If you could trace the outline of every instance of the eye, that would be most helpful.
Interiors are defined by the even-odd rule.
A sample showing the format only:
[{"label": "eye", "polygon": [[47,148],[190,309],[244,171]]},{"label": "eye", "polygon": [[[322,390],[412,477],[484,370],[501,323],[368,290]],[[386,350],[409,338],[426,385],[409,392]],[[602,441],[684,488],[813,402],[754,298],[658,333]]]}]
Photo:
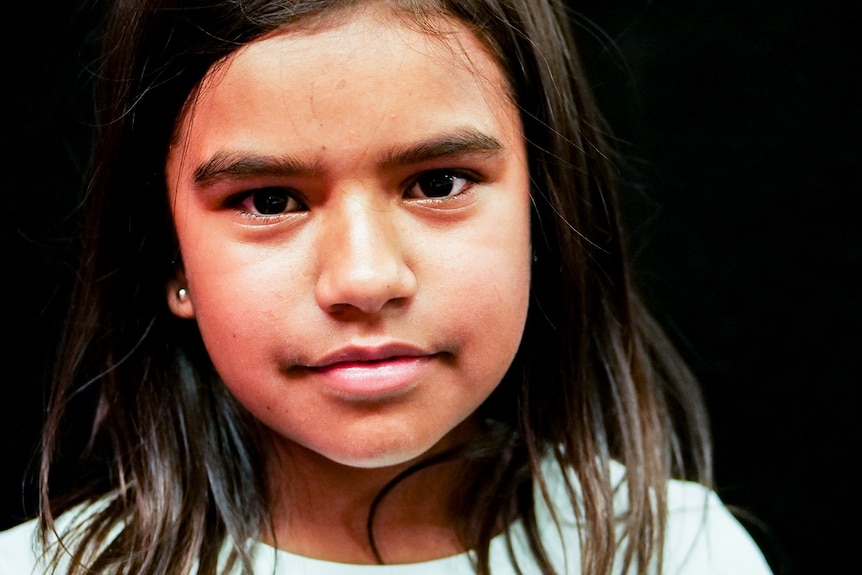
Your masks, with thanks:
[{"label": "eye", "polygon": [[286,188],[268,187],[258,189],[245,193],[237,199],[236,204],[243,212],[253,216],[273,216],[302,210],[303,206]]},{"label": "eye", "polygon": [[459,195],[469,188],[475,182],[471,178],[452,170],[434,170],[420,175],[408,189],[404,196],[414,199],[440,199]]}]

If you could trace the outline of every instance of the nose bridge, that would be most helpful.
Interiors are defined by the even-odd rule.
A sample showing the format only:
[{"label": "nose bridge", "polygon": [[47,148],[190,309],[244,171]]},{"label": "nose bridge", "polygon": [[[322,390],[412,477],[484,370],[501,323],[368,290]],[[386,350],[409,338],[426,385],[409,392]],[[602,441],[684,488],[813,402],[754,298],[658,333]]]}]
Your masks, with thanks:
[{"label": "nose bridge", "polygon": [[320,216],[320,241],[318,249],[320,268],[316,289],[316,296],[321,307],[329,311],[350,307],[369,313],[376,313],[390,301],[409,297],[415,289],[415,278],[405,259],[404,244],[397,220],[397,207],[380,200],[373,194],[357,191],[338,195]]}]

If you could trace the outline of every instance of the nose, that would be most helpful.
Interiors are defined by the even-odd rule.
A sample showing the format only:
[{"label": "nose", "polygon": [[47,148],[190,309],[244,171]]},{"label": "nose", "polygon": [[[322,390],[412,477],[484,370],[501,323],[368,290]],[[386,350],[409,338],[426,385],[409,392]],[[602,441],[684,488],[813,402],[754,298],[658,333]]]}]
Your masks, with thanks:
[{"label": "nose", "polygon": [[315,290],[317,304],[328,313],[342,315],[358,312],[375,315],[393,302],[405,301],[416,293],[417,280],[405,257],[405,233],[399,230],[398,207],[376,205],[365,198],[348,196],[337,202],[319,215],[320,234],[318,238],[319,270]]}]

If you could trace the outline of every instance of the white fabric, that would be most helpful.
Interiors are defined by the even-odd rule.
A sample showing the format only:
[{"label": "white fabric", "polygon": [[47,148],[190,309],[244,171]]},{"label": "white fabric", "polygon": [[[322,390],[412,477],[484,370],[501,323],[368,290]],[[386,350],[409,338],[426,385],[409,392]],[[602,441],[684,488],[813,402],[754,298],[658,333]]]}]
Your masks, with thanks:
[{"label": "white fabric", "polygon": [[[662,575],[767,575],[771,572],[762,554],[748,533],[722,503],[716,494],[696,484],[673,481],[668,486],[669,511],[665,549],[665,566]],[[401,565],[354,565],[311,559],[275,549],[265,544],[256,544],[254,548],[255,575],[472,575],[474,571],[468,553],[427,562]],[[558,531],[551,519],[547,506],[539,504],[537,512],[541,535],[558,573],[569,575],[580,575],[577,527],[561,481],[557,473],[557,482],[550,485],[552,498],[562,523],[562,530]],[[0,575],[42,575],[46,568],[38,559],[38,549],[35,543],[36,521],[29,521],[0,534]],[[491,567],[493,575],[515,575],[503,537],[499,536],[491,542]],[[539,573],[533,563],[522,530],[516,525],[514,529],[515,551],[524,575]],[[625,498],[624,490],[620,490],[617,505],[619,511]],[[614,474],[621,476],[623,471],[618,465]],[[64,516],[60,525],[74,519]]]}]

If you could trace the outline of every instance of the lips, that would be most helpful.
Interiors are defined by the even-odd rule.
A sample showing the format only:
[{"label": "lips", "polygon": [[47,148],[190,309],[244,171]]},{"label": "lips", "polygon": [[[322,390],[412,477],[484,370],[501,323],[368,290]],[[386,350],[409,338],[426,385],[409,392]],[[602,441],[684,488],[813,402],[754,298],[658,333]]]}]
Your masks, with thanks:
[{"label": "lips", "polygon": [[352,346],[339,349],[325,355],[303,369],[317,383],[330,390],[341,398],[367,401],[383,399],[408,392],[418,386],[421,381],[423,373],[437,355],[413,346],[402,344],[386,344],[388,345],[366,347]]},{"label": "lips", "polygon": [[332,351],[306,366],[312,369],[325,369],[339,364],[350,363],[355,363],[359,364],[381,362],[394,358],[405,357],[417,357],[434,355],[418,347],[407,344],[395,343],[381,345],[367,346],[349,346]]}]

